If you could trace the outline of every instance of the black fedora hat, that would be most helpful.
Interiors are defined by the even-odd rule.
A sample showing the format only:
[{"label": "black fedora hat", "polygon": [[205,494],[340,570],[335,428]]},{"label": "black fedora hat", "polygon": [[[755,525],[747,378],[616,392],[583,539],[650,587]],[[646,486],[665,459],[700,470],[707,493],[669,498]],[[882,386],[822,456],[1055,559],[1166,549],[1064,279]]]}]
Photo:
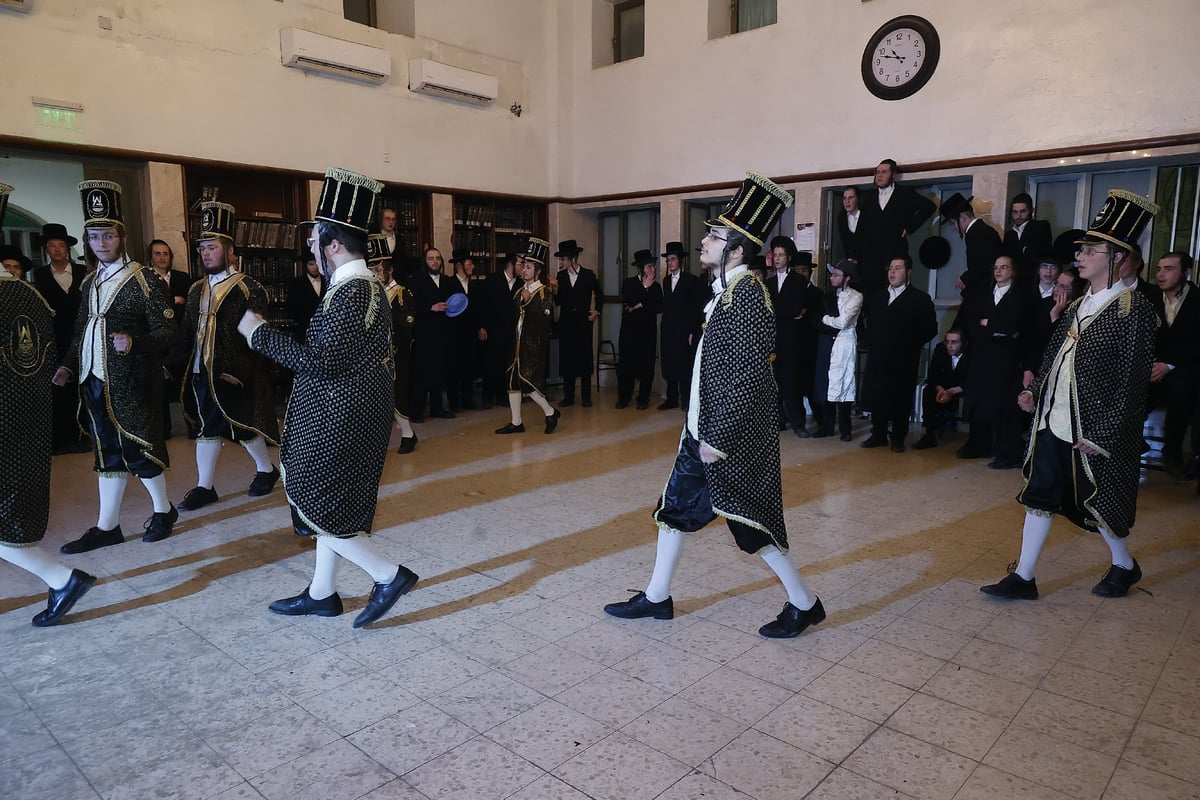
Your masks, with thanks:
[{"label": "black fedora hat", "polygon": [[470,251],[464,248],[453,248],[449,263],[456,264],[472,258]]},{"label": "black fedora hat", "polygon": [[684,259],[688,254],[682,242],[676,241],[672,241],[667,243],[664,253],[659,254],[664,258],[673,255]]},{"label": "black fedora hat", "polygon": [[932,236],[923,241],[919,249],[918,254],[920,262],[928,269],[934,270],[939,269],[947,264],[951,257],[951,245],[943,236]]},{"label": "black fedora hat", "polygon": [[583,251],[583,248],[578,246],[576,240],[572,239],[559,242],[558,248],[554,255],[556,257],[562,257],[573,258]]},{"label": "black fedora hat", "polygon": [[69,235],[65,226],[60,223],[48,223],[43,225],[41,235],[43,243],[52,240],[59,240],[66,241],[69,246],[75,246],[79,241],[74,237]]},{"label": "black fedora hat", "polygon": [[964,211],[972,212],[971,203],[973,196],[965,197],[960,193],[956,192],[944,201],[942,202],[939,213],[943,221],[950,221],[955,219]]},{"label": "black fedora hat", "polygon": [[631,264],[633,266],[639,268],[647,264],[651,264],[655,262],[656,258],[651,250],[647,249],[640,249],[635,252]]},{"label": "black fedora hat", "polygon": [[1052,253],[1057,257],[1063,265],[1071,265],[1075,260],[1075,254],[1078,249],[1077,242],[1083,238],[1086,232],[1080,229],[1070,229],[1060,234],[1054,239],[1051,249]]},{"label": "black fedora hat", "polygon": [[789,267],[807,266],[810,270],[813,266],[813,254],[809,251],[797,251],[789,260]]}]

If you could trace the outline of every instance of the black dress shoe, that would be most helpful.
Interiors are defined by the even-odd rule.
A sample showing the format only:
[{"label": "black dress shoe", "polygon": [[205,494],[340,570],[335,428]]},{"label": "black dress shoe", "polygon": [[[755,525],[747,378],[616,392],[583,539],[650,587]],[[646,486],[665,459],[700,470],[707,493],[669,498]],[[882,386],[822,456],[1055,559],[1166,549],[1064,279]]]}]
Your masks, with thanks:
[{"label": "black dress shoe", "polygon": [[905,452],[906,448],[905,444],[903,439],[898,439],[892,441],[890,448],[892,452],[897,453],[901,453]]},{"label": "black dress shoe", "polygon": [[798,635],[807,627],[818,624],[826,619],[826,613],[819,597],[811,608],[803,611],[790,603],[786,603],[782,611],[774,621],[766,624],[758,630],[761,635],[768,638],[792,638]]},{"label": "black dress shoe", "polygon": [[796,437],[801,439],[810,438],[811,436],[807,429],[803,427],[798,427],[794,429],[794,433]]},{"label": "black dress shoe", "polygon": [[593,406],[591,399],[586,399],[581,402],[581,406],[585,408],[589,408]]},{"label": "black dress shoe", "polygon": [[300,595],[274,601],[269,606],[269,610],[273,613],[290,616],[313,615],[327,617],[337,616],[343,613],[343,605],[340,596],[336,592],[325,598],[318,600],[313,599],[309,594],[308,586]]},{"label": "black dress shoe", "polygon": [[614,408],[619,410],[624,409],[628,407],[629,403],[628,401],[621,400],[615,404]]},{"label": "black dress shoe", "polygon": [[1142,577],[1142,571],[1135,559],[1133,569],[1127,569],[1113,564],[1097,585],[1092,590],[1092,594],[1106,598],[1117,598],[1126,596],[1128,592]]},{"label": "black dress shoe", "polygon": [[853,438],[852,434],[846,433],[840,435],[839,439],[843,442],[850,442]]},{"label": "black dress shoe", "polygon": [[921,450],[930,449],[938,446],[938,442],[935,434],[928,431],[914,443],[913,448],[915,450]]},{"label": "black dress shoe", "polygon": [[443,410],[433,414],[433,416],[440,419],[456,419],[456,414],[451,411]]},{"label": "black dress shoe", "polygon": [[886,446],[888,443],[887,437],[882,435],[875,434],[871,434],[868,438],[861,443],[861,447],[866,448],[876,448]]},{"label": "black dress shoe", "polygon": [[415,448],[418,440],[414,431],[414,435],[410,437],[402,437],[397,452],[400,454],[409,454],[415,451]]},{"label": "black dress shoe", "polygon": [[399,598],[411,590],[418,580],[418,576],[413,572],[400,564],[396,577],[388,583],[376,583],[373,588],[366,607],[356,618],[353,624],[353,628],[359,628],[376,621],[389,611]]},{"label": "black dress shoe", "polygon": [[73,569],[66,585],[60,590],[49,589],[48,596],[47,608],[35,616],[32,621],[32,625],[36,627],[48,627],[55,624],[59,619],[68,613],[75,604],[91,587],[97,579],[96,577],[77,569]]},{"label": "black dress shoe", "polygon": [[120,525],[110,530],[103,530],[97,527],[89,528],[79,539],[66,543],[59,549],[62,554],[77,554],[87,552],[104,547],[120,544],[125,541]]},{"label": "black dress shoe", "polygon": [[649,406],[649,402],[640,400],[636,404],[636,410],[646,410]]},{"label": "black dress shoe", "polygon": [[831,437],[835,435],[834,431],[821,428],[811,434],[811,438],[826,438]]},{"label": "black dress shoe", "polygon": [[217,501],[219,498],[214,489],[197,486],[187,492],[178,507],[181,511],[192,511]]},{"label": "black dress shoe", "polygon": [[574,398],[564,398],[560,404],[560,407],[569,407],[574,405]]},{"label": "black dress shoe", "polygon": [[495,430],[495,434],[508,434],[521,433],[525,432],[524,424],[516,425],[509,423],[504,426]]},{"label": "black dress shoe", "polygon": [[653,602],[648,600],[644,592],[637,592],[632,598],[626,601],[604,605],[604,611],[612,616],[625,619],[633,619],[650,617],[660,620],[668,620],[673,619],[673,602],[671,596],[660,602]]},{"label": "black dress shoe", "polygon": [[990,596],[1005,599],[1015,599],[1034,600],[1038,599],[1038,592],[1035,579],[1025,580],[1019,576],[1016,572],[1012,572],[996,584],[987,585],[980,588],[981,592]]},{"label": "black dress shoe", "polygon": [[667,401],[669,402],[664,402],[657,406],[657,410],[666,410],[673,409],[678,407],[678,403],[674,403]]},{"label": "black dress shoe", "polygon": [[280,477],[280,473],[277,467],[272,467],[271,472],[257,472],[248,490],[248,496],[255,497],[264,496],[270,494]]},{"label": "black dress shoe", "polygon": [[552,434],[557,428],[559,418],[561,417],[561,412],[556,409],[551,415],[546,416],[545,421],[545,427],[544,434]]},{"label": "black dress shoe", "polygon": [[1008,470],[1020,468],[1023,465],[1019,461],[997,458],[988,463],[987,468],[995,470]]},{"label": "black dress shoe", "polygon": [[176,507],[172,504],[167,512],[154,512],[147,521],[144,527],[145,532],[142,538],[142,542],[156,542],[168,538],[173,530],[173,526],[179,517]]}]

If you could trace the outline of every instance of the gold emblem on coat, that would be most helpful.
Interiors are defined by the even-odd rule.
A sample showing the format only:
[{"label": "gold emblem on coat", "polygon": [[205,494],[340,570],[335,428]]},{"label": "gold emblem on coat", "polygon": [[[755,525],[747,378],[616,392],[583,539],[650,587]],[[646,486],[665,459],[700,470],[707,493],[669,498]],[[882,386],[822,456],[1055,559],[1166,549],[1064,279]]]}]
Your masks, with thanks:
[{"label": "gold emblem on coat", "polygon": [[22,377],[29,377],[35,374],[40,368],[44,359],[44,345],[36,325],[32,319],[25,315],[18,315],[13,321],[7,337],[4,359],[14,373]]}]

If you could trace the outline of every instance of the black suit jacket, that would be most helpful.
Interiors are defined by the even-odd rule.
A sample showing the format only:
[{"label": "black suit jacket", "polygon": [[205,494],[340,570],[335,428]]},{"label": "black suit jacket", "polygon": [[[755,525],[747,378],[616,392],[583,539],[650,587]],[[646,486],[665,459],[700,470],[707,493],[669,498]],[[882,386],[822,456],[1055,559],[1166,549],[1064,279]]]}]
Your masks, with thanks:
[{"label": "black suit jacket", "polygon": [[292,279],[288,282],[287,303],[287,313],[296,325],[302,338],[307,329],[309,322],[317,309],[327,288],[323,277],[321,278],[322,294],[318,296],[306,274]]},{"label": "black suit jacket", "polygon": [[856,238],[860,249],[860,270],[866,297],[886,286],[886,270],[888,262],[899,253],[907,252],[906,234],[911,235],[932,216],[935,210],[933,201],[900,184],[894,184],[894,190],[886,208],[880,208],[878,188],[874,187],[862,192],[860,203],[861,214]]},{"label": "black suit jacket", "polygon": [[797,358],[800,328],[806,324],[805,315],[807,298],[804,285],[799,277],[789,271],[780,289],[777,276],[767,276],[766,283],[774,310],[776,322],[775,329],[775,365],[777,369],[793,369]]},{"label": "black suit jacket", "polygon": [[701,334],[704,317],[703,310],[709,295],[707,288],[699,277],[681,269],[677,285],[672,290],[670,274],[663,277],[662,290],[664,301],[661,323],[661,352],[663,377],[668,380],[683,380],[690,379],[692,360]]},{"label": "black suit jacket", "polygon": [[910,285],[890,305],[888,289],[876,291],[867,302],[866,330],[869,353],[866,371],[865,392],[869,410],[890,416],[895,410],[911,409],[922,347],[938,334],[936,312],[930,295]]},{"label": "black suit jacket", "polygon": [[849,227],[848,213],[843,209],[838,212],[837,219],[837,229],[843,257],[861,261],[859,236],[861,232],[861,210],[859,224],[853,233]]},{"label": "black suit jacket", "polygon": [[1050,223],[1044,220],[1032,219],[1024,227],[1022,235],[1018,236],[1016,230],[1012,228],[1006,230],[1003,241],[1003,252],[1011,257],[1018,269],[1026,269],[1035,265],[1033,260],[1040,256],[1048,254],[1052,245],[1052,233]]},{"label": "black suit jacket", "polygon": [[40,267],[34,271],[32,283],[54,312],[53,324],[58,355],[61,359],[70,346],[74,332],[76,318],[80,311],[82,299],[81,286],[87,271],[85,266],[73,263],[71,268],[72,282],[69,290],[64,291],[53,277],[51,265],[47,265]]},{"label": "black suit jacket", "polygon": [[973,287],[990,287],[994,280],[993,269],[997,258],[1004,254],[1003,243],[998,233],[982,219],[976,219],[967,231],[964,237],[966,247],[967,271],[960,277],[969,290]]},{"label": "black suit jacket", "polygon": [[580,266],[575,285],[571,285],[567,269],[560,270],[556,277],[558,286],[555,301],[560,308],[559,324],[560,348],[560,369],[563,376],[571,377],[591,374],[593,361],[592,344],[592,323],[589,319],[589,313],[592,308],[593,297],[595,310],[599,312],[603,303],[603,296],[595,272]]},{"label": "black suit jacket", "polygon": [[1166,325],[1165,306],[1161,292],[1154,302],[1160,323],[1156,341],[1155,360],[1169,364],[1176,368],[1185,367],[1200,367],[1200,289],[1195,285],[1189,283],[1188,292],[1176,315],[1174,325]]},{"label": "black suit jacket", "polygon": [[945,389],[960,388],[965,388],[969,369],[969,356],[964,351],[955,367],[944,343],[939,342],[935,347],[931,357],[926,381],[927,385],[935,387],[939,386]]}]

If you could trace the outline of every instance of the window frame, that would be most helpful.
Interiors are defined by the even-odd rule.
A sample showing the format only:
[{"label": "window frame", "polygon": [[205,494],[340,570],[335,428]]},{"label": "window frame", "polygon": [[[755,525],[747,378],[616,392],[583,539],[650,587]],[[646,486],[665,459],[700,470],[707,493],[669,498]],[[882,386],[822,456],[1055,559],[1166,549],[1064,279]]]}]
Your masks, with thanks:
[{"label": "window frame", "polygon": [[[612,38],[613,56],[613,63],[619,63],[643,57],[645,53],[645,0],[624,0],[613,5],[613,34]],[[642,41],[642,54],[625,58],[621,58],[621,18],[623,13],[640,6],[643,10]]]}]

